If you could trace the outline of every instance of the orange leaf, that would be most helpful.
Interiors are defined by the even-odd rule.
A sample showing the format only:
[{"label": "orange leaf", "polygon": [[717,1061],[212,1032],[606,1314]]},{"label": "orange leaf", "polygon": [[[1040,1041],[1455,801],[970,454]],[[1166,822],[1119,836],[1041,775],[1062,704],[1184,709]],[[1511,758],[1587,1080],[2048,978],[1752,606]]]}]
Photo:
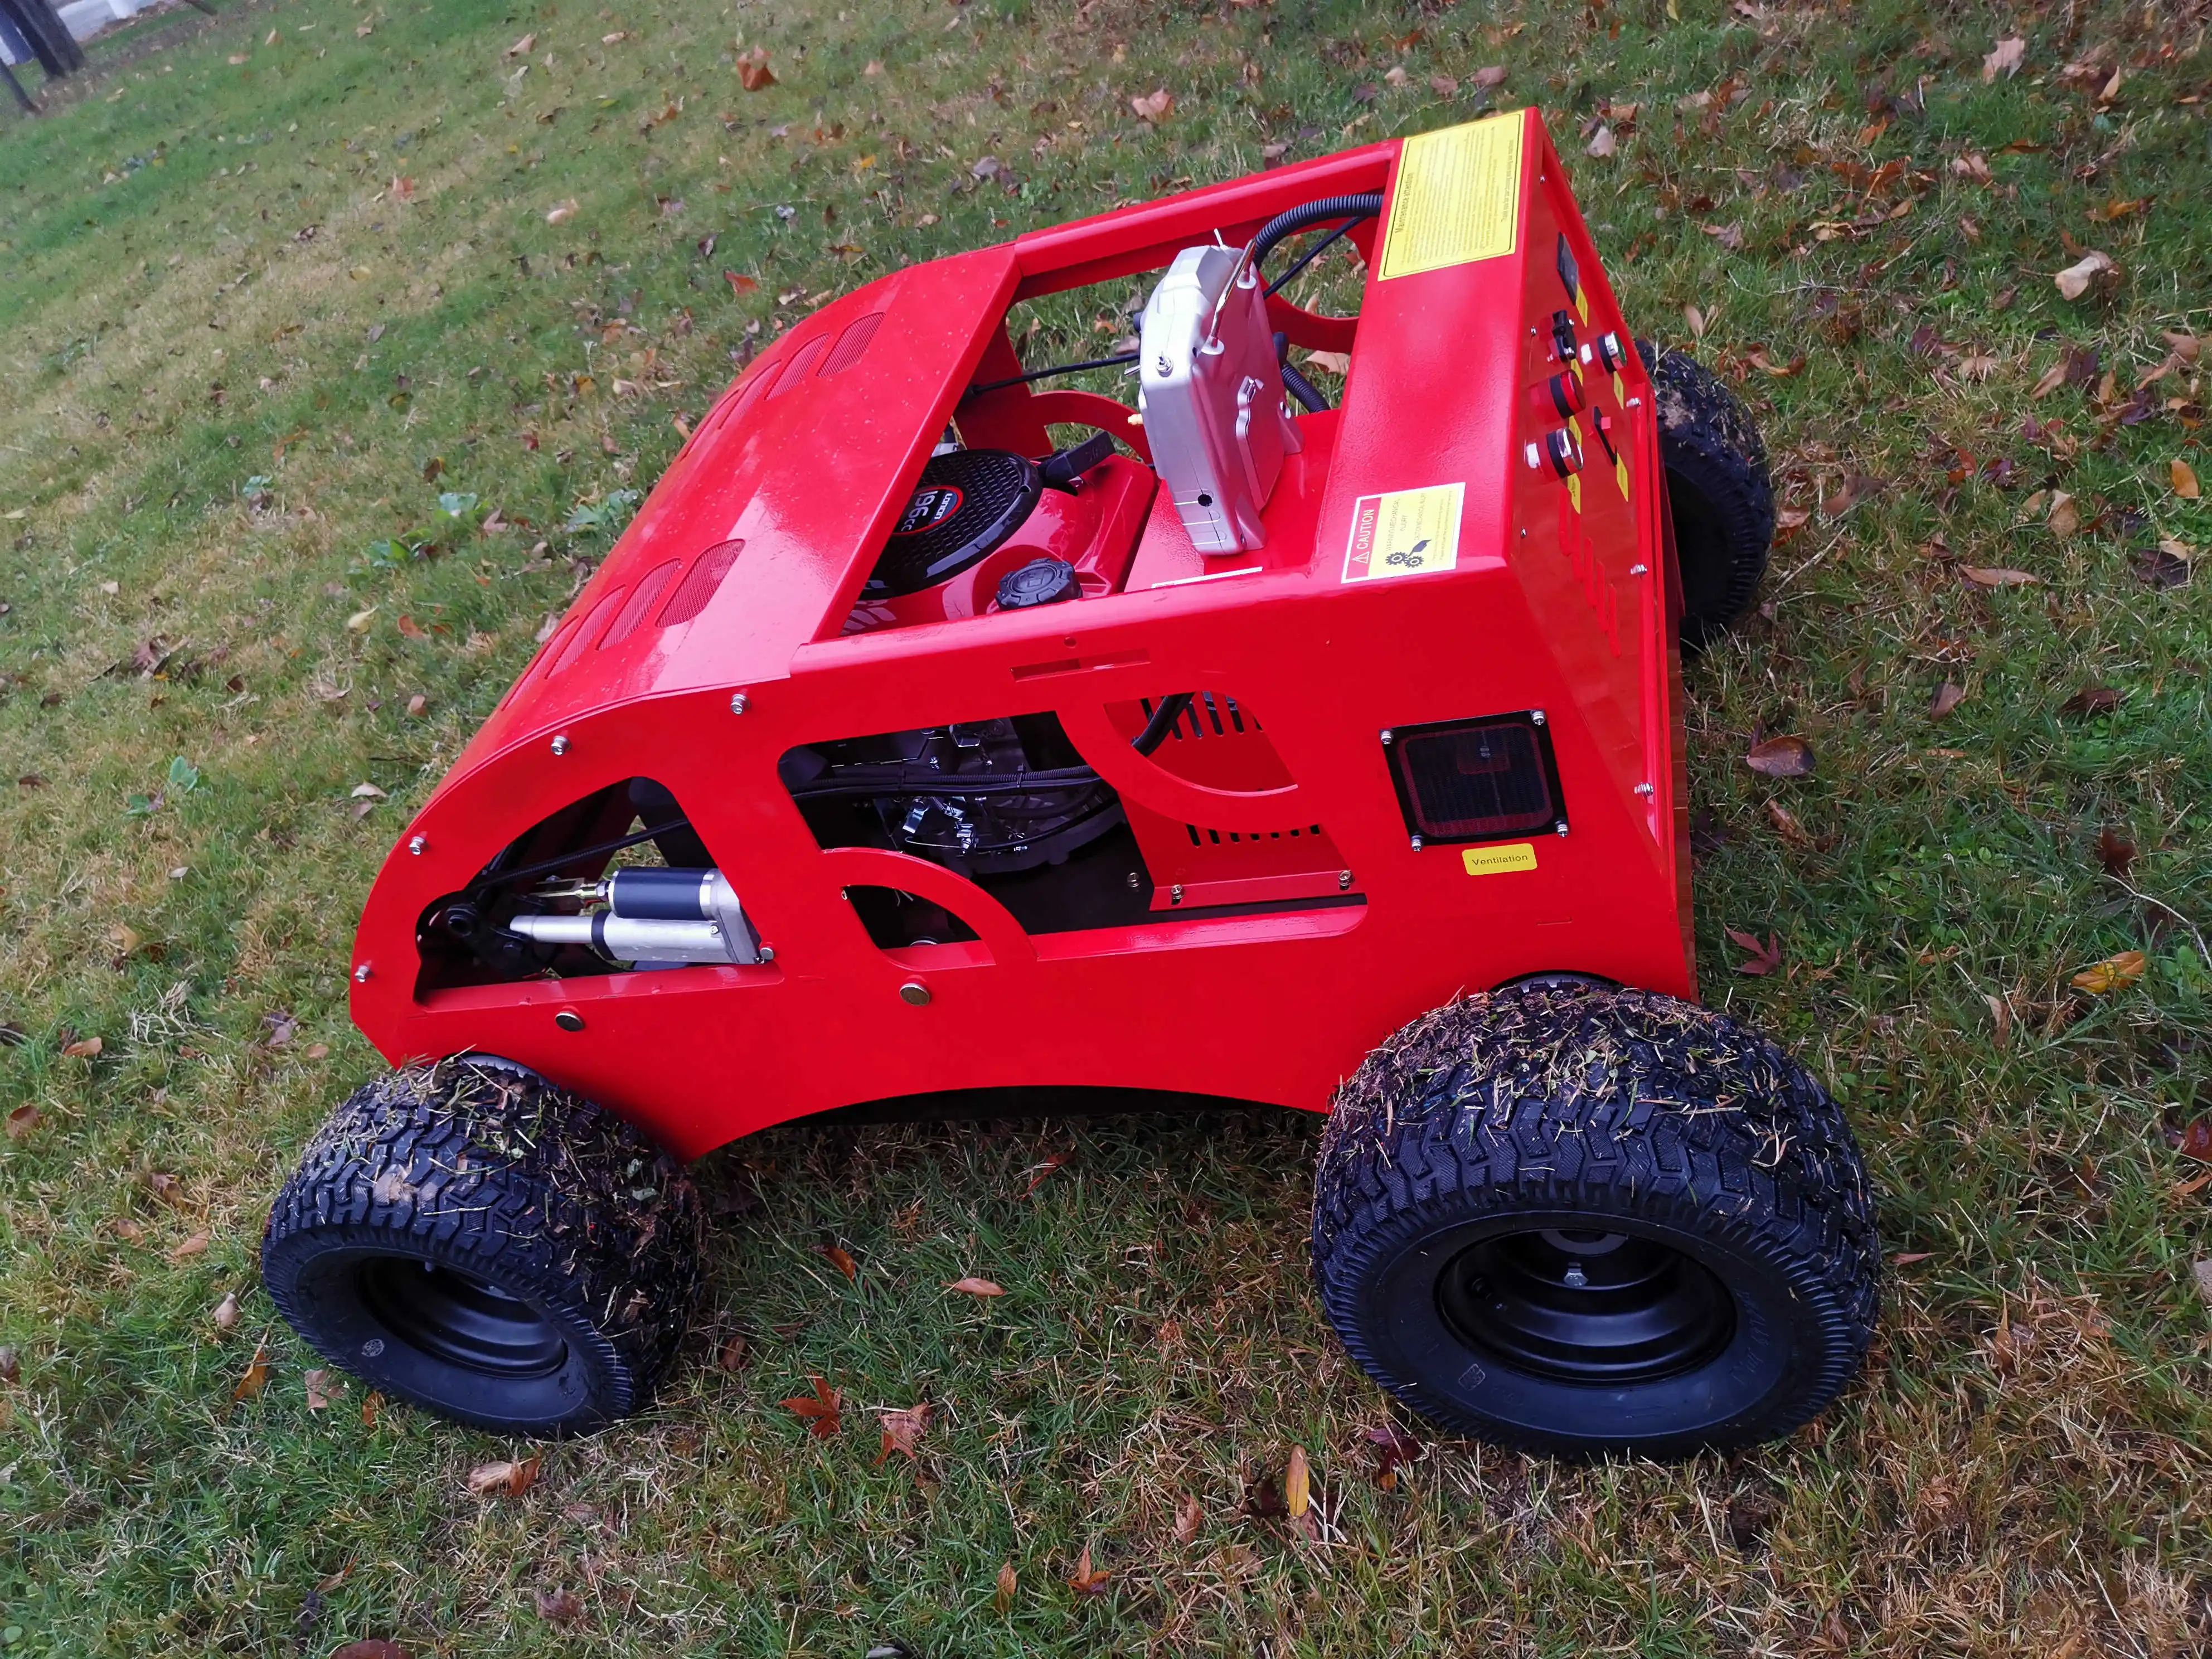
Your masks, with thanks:
[{"label": "orange leaf", "polygon": [[31,1133],[42,1120],[42,1115],[35,1105],[26,1104],[15,1108],[8,1114],[5,1122],[6,1135],[11,1139],[19,1139]]},{"label": "orange leaf", "polygon": [[2145,952],[2132,949],[2106,959],[2073,975],[2070,983],[2077,988],[2093,994],[2103,994],[2134,983],[2142,976],[2147,965]]},{"label": "orange leaf", "polygon": [[428,632],[410,616],[403,614],[398,619],[397,624],[398,632],[404,637],[417,640],[428,638]]},{"label": "orange leaf", "polygon": [[807,1421],[810,1432],[817,1438],[833,1438],[841,1430],[842,1395],[818,1376],[811,1376],[810,1380],[815,1391],[814,1395],[787,1398],[780,1402],[787,1408]]},{"label": "orange leaf", "polygon": [[247,1368],[234,1389],[233,1399],[234,1402],[258,1397],[265,1389],[269,1381],[270,1370],[265,1340],[258,1345]]},{"label": "orange leaf", "polygon": [[916,1445],[927,1427],[932,1408],[927,1401],[904,1410],[878,1411],[878,1415],[882,1430],[883,1442],[877,1462],[880,1466],[896,1449],[911,1460],[916,1457]]},{"label": "orange leaf", "polygon": [[726,270],[723,273],[732,289],[734,295],[741,295],[758,291],[760,284],[756,278],[742,273]]},{"label": "orange leaf", "polygon": [[1012,1562],[1009,1560],[1003,1564],[998,1576],[994,1603],[996,1610],[1002,1613],[1011,1609],[1015,1596],[1018,1583],[1017,1572]]},{"label": "orange leaf", "polygon": [[384,1400],[380,1391],[372,1390],[364,1399],[361,1413],[362,1421],[366,1428],[375,1428]]},{"label": "orange leaf", "polygon": [[947,1284],[945,1288],[982,1297],[994,1297],[1002,1296],[1006,1293],[1001,1286],[991,1280],[979,1277],[969,1276]]},{"label": "orange leaf", "polygon": [[2201,488],[2194,471],[2184,461],[2176,457],[2170,463],[2170,472],[2173,489],[2177,495],[2185,499],[2201,499]]},{"label": "orange leaf", "polygon": [[1076,1571],[1066,1581],[1079,1596],[1095,1597],[1104,1594],[1112,1577],[1110,1571],[1093,1567],[1091,1547],[1086,1544],[1081,1553]]},{"label": "orange leaf", "polygon": [[536,1482],[542,1462],[542,1453],[524,1461],[485,1463],[472,1469],[465,1479],[469,1492],[479,1498],[523,1495]]},{"label": "orange leaf", "polygon": [[833,1244],[823,1248],[820,1253],[850,1281],[856,1279],[857,1266],[852,1256],[841,1247]]},{"label": "orange leaf", "polygon": [[736,65],[742,88],[748,92],[756,92],[777,83],[776,78],[769,68],[769,57],[765,48],[756,46],[738,56]]},{"label": "orange leaf", "polygon": [[61,1051],[65,1057],[88,1059],[98,1056],[103,1052],[104,1042],[97,1036],[69,1043]]},{"label": "orange leaf", "polygon": [[1290,1517],[1296,1519],[1305,1515],[1310,1505],[1310,1478],[1308,1456],[1303,1447],[1294,1445],[1291,1450],[1285,1481],[1285,1498]]},{"label": "orange leaf", "polygon": [[2013,568],[1965,567],[1960,568],[1960,576],[1975,586],[1993,588],[1996,587],[2040,584],[2040,579],[2032,574]]}]

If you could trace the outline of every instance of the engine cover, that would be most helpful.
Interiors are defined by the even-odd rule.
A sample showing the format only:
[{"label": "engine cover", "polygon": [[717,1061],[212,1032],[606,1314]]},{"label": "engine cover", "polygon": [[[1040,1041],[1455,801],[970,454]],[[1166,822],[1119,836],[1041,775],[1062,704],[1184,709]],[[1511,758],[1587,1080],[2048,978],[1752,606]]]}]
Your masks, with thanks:
[{"label": "engine cover", "polygon": [[865,601],[911,594],[941,583],[987,557],[1018,529],[1037,504],[1042,488],[1040,467],[1025,458],[1000,449],[963,448],[933,455],[861,592]]}]

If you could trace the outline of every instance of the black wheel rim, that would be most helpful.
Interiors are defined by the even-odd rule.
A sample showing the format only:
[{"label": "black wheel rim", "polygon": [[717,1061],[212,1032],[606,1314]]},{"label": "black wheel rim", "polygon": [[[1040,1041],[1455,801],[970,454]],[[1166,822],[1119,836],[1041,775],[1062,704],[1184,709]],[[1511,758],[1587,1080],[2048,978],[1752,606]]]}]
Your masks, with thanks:
[{"label": "black wheel rim", "polygon": [[1467,1247],[1445,1267],[1437,1284],[1439,1310],[1454,1335],[1469,1346],[1528,1374],[1597,1387],[1648,1382],[1693,1370],[1724,1348],[1735,1328],[1735,1301],[1717,1275],[1691,1256],[1656,1238],[1595,1228],[1553,1228],[1495,1236]]},{"label": "black wheel rim", "polygon": [[520,1379],[549,1375],[563,1365],[568,1346],[556,1326],[526,1303],[488,1281],[441,1263],[407,1256],[374,1256],[359,1267],[359,1290],[362,1302],[396,1339],[434,1358],[492,1378]]}]

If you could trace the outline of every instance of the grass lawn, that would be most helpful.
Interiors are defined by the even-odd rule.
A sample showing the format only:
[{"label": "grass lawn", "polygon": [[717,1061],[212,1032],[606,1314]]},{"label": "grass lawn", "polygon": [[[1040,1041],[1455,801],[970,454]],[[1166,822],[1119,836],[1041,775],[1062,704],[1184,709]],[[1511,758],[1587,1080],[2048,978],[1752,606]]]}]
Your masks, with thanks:
[{"label": "grass lawn", "polygon": [[[2212,58],[2203,0],[2036,8],[1304,0],[1208,7],[1055,0],[456,4],[223,0],[221,19],[149,19],[107,44],[46,118],[0,118],[0,1655],[317,1654],[374,1635],[416,1654],[851,1654],[895,1636],[921,1654],[2189,1655],[2212,1644],[2212,1316],[2191,1263],[2212,1255],[2212,720],[2203,378],[2212,363]],[[1386,1479],[1370,1436],[1393,1416],[1334,1346],[1309,1294],[1304,1242],[1316,1124],[1273,1115],[781,1131],[713,1158],[714,1297],[679,1374],[652,1415],[545,1455],[523,1496],[471,1497],[471,1468],[526,1451],[307,1377],[317,1361],[275,1321],[254,1270],[265,1206],[327,1107],[380,1066],[344,1017],[349,933],[376,865],[738,361],[826,296],[914,261],[1181,186],[1522,103],[1547,111],[1629,313],[1734,379],[1766,422],[1787,526],[1759,615],[1689,674],[1706,994],[1791,1042],[1845,1102],[1880,1183],[1893,1269],[1882,1340],[1843,1405],[1790,1444],[1729,1461],[1572,1468],[1437,1439]],[[1040,307],[1031,356],[1086,356],[1120,321]],[[779,1403],[818,1374],[847,1395],[843,1433],[820,1440]],[[875,1409],[935,1404],[919,1459],[879,1458]],[[1777,732],[1809,739],[1816,775],[1776,782],[1742,758]],[[1294,1529],[1274,1500],[1293,1447],[1312,1462],[1319,1526]],[[2052,279],[2094,249],[2119,276],[2069,301]],[[2142,969],[2097,994],[2073,976],[2130,950]],[[1728,929],[1777,942],[1781,967],[1751,977]],[[744,91],[738,54],[759,46],[776,83]],[[966,1273],[1009,1287],[988,1303],[940,1288]]]}]

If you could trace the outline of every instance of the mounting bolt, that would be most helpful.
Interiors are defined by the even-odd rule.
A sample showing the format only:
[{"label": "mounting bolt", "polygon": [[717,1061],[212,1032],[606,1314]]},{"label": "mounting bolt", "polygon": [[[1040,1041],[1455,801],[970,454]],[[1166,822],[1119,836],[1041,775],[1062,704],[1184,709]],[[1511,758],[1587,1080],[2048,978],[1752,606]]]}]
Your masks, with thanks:
[{"label": "mounting bolt", "polygon": [[554,1023],[561,1030],[570,1033],[579,1032],[585,1029],[586,1023],[582,1016],[573,1009],[563,1009],[555,1013]]},{"label": "mounting bolt", "polygon": [[1379,732],[1380,743],[1386,746],[1389,745],[1393,741],[1394,734],[1391,728],[1384,728]]},{"label": "mounting bolt", "polygon": [[927,1006],[932,1000],[932,993],[927,985],[918,981],[909,981],[899,988],[899,997],[906,1003],[917,1007]]},{"label": "mounting bolt", "polygon": [[1542,447],[1535,442],[1530,442],[1524,447],[1524,459],[1528,466],[1533,469],[1540,469],[1542,464]]},{"label": "mounting bolt", "polygon": [[1424,838],[1419,835],[1414,835],[1410,837],[1410,847],[1412,851],[1418,852],[1424,848]]},{"label": "mounting bolt", "polygon": [[1649,574],[1649,566],[1639,562],[1632,566],[1629,574],[1634,576],[1641,577]]},{"label": "mounting bolt", "polygon": [[775,952],[773,947],[765,944],[757,946],[757,958],[759,963],[764,964],[772,963],[775,959]]},{"label": "mounting bolt", "polygon": [[750,703],[749,695],[744,691],[740,690],[732,694],[730,702],[731,712],[734,714],[742,714],[747,712]]},{"label": "mounting bolt", "polygon": [[1352,884],[1353,875],[1352,870],[1345,869],[1338,872],[1337,883],[1340,891],[1347,890]]},{"label": "mounting bolt", "polygon": [[1140,888],[1142,882],[1140,873],[1136,871],[1131,871],[1127,874],[1126,884],[1132,890]]},{"label": "mounting bolt", "polygon": [[1569,827],[1565,820],[1556,821],[1553,827],[1556,836],[1562,838],[1567,837],[1569,831]]},{"label": "mounting bolt", "polygon": [[1532,724],[1538,726],[1544,726],[1547,723],[1546,712],[1540,708],[1531,711],[1530,717]]},{"label": "mounting bolt", "polygon": [[554,738],[550,744],[550,751],[556,757],[563,757],[569,752],[571,746],[569,738],[564,734]]},{"label": "mounting bolt", "polygon": [[411,836],[407,844],[410,854],[416,856],[421,856],[426,851],[428,843],[425,836],[419,833]]},{"label": "mounting bolt", "polygon": [[1170,896],[1171,905],[1180,905],[1184,900],[1184,889],[1182,884],[1175,884],[1170,886]]},{"label": "mounting bolt", "polygon": [[1656,791],[1652,783],[1645,781],[1638,783],[1634,787],[1634,793],[1640,797],[1651,797]]},{"label": "mounting bolt", "polygon": [[370,963],[363,963],[356,967],[352,976],[356,983],[367,983],[372,976],[372,969]]},{"label": "mounting bolt", "polygon": [[1642,407],[1642,400],[1640,396],[1631,396],[1626,402],[1626,407],[1630,409],[1638,409]]}]

